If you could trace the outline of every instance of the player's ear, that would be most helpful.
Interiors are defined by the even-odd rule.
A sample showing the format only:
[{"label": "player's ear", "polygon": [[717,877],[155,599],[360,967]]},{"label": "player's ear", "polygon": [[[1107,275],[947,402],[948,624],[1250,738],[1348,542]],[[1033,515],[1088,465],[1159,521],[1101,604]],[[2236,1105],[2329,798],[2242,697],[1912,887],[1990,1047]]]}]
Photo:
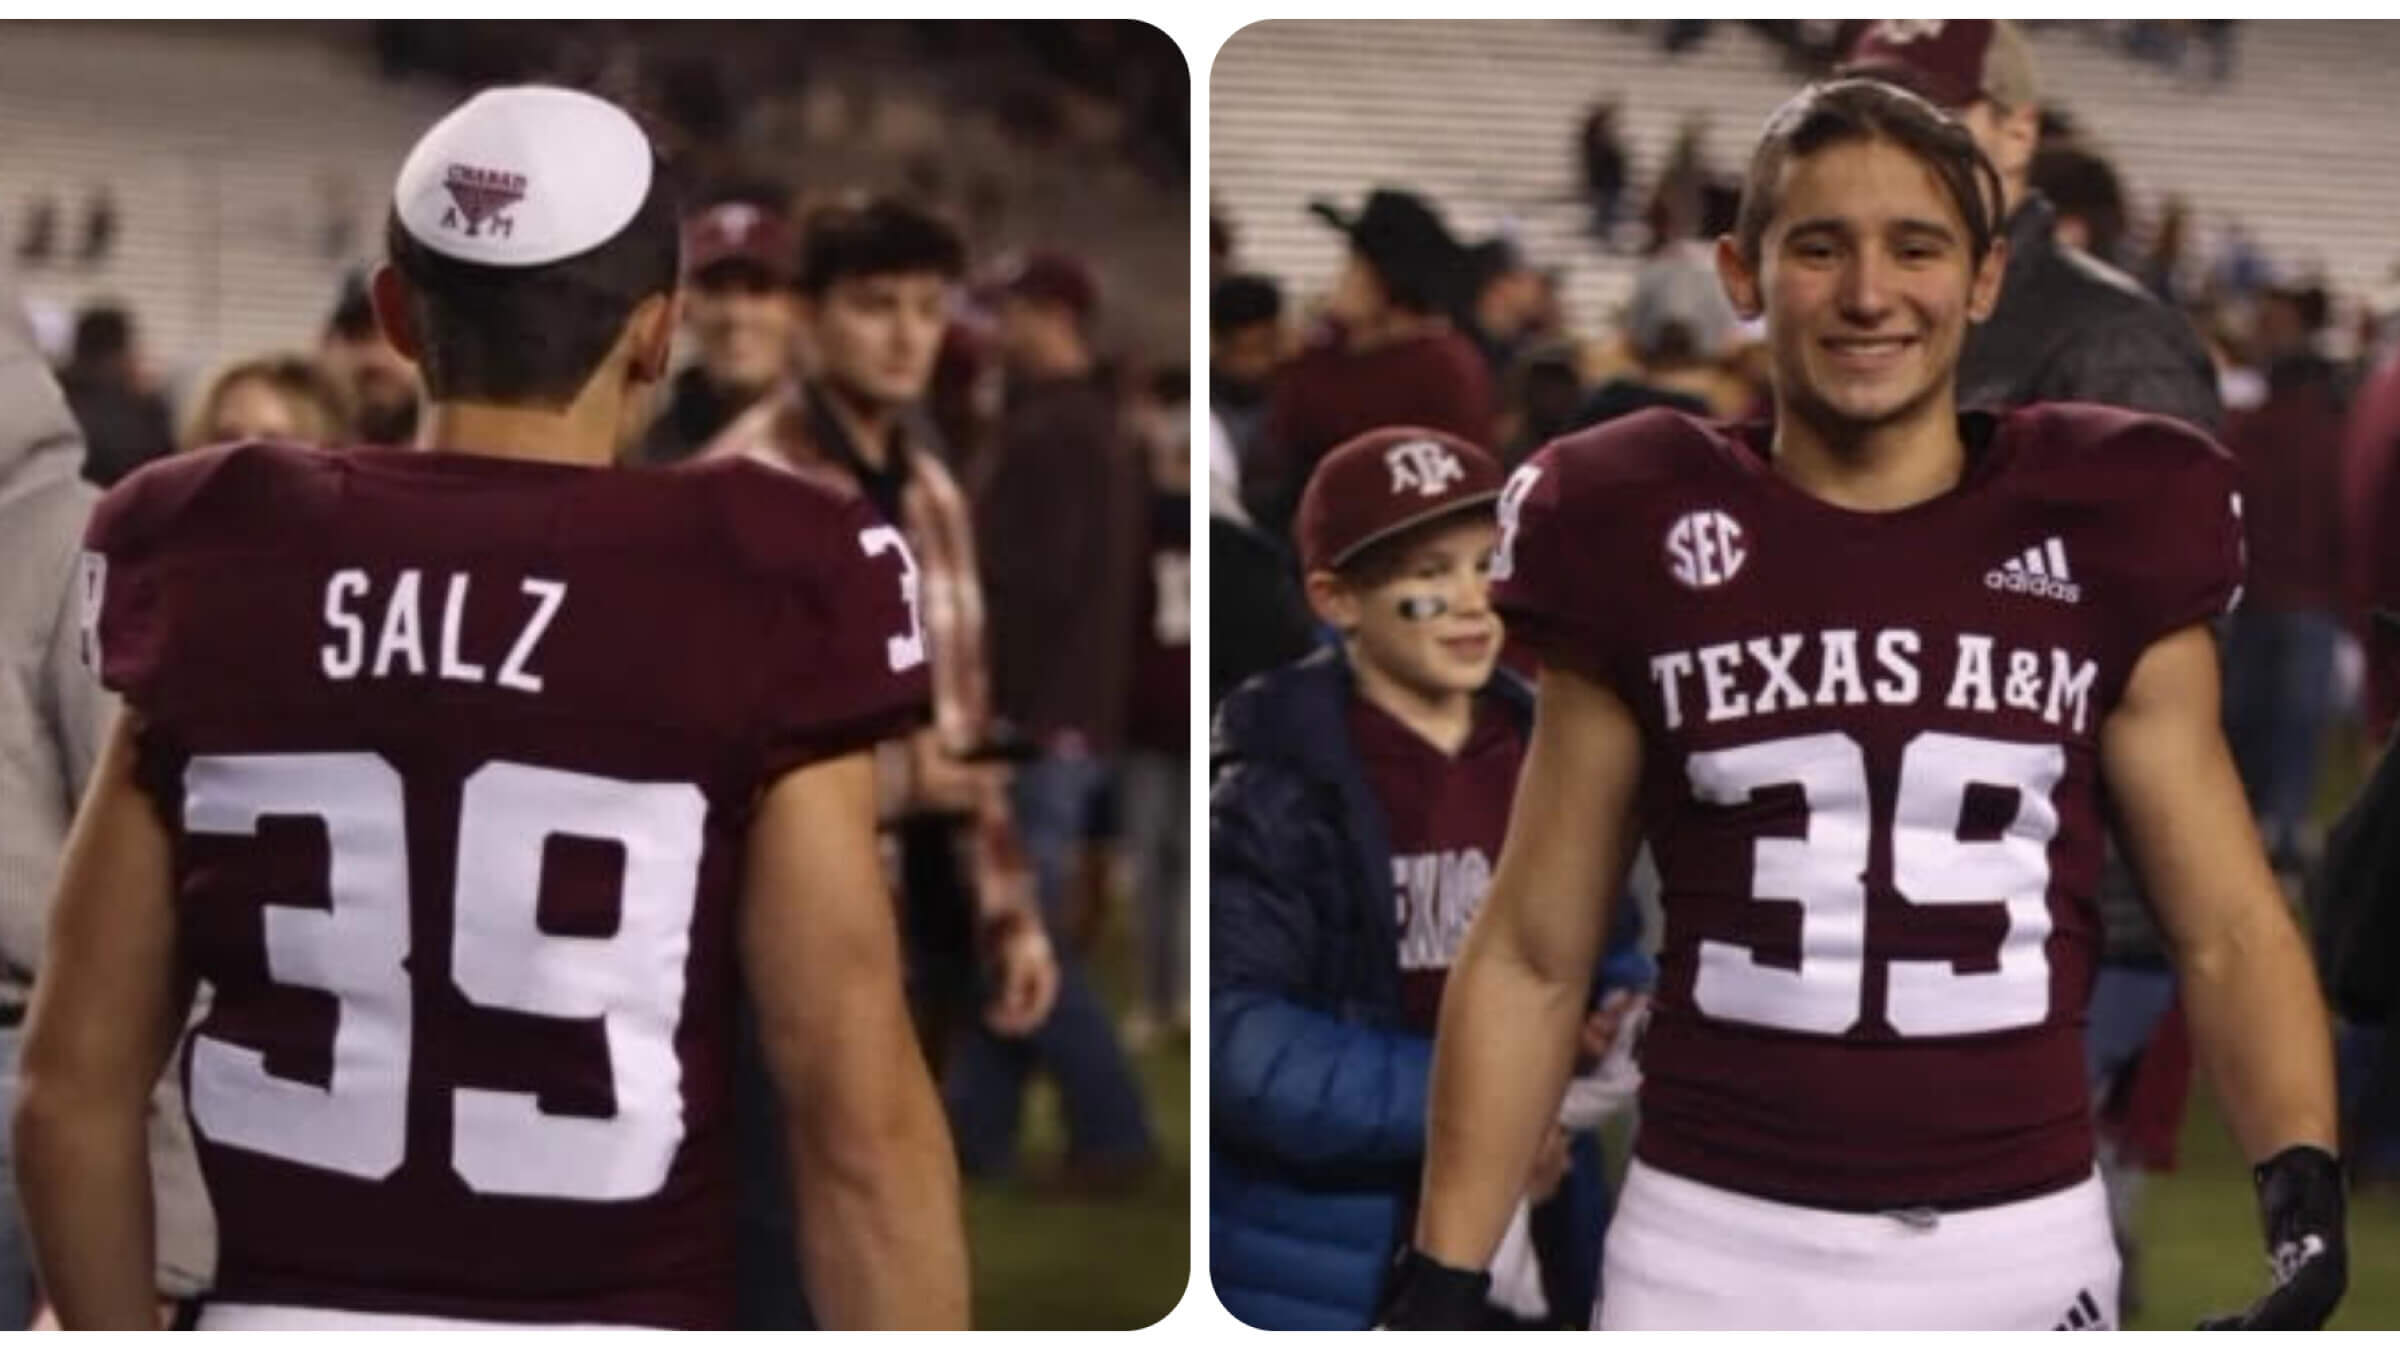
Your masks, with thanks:
[{"label": "player's ear", "polygon": [[2009,259],[2008,241],[2005,236],[1997,236],[1984,256],[1971,284],[1968,311],[1970,321],[1981,322],[1988,318],[1996,306]]},{"label": "player's ear", "polygon": [[1715,246],[1715,264],[1726,296],[1737,316],[1745,321],[1754,321],[1764,313],[1757,273],[1750,265],[1735,237],[1728,234],[1718,236]]},{"label": "player's ear", "polygon": [[1357,627],[1360,611],[1359,601],[1351,588],[1334,572],[1320,569],[1309,572],[1304,582],[1306,597],[1311,609],[1318,619],[1339,631],[1346,633]]},{"label": "player's ear", "polygon": [[371,306],[378,325],[386,340],[402,357],[415,364],[422,364],[422,346],[415,330],[407,282],[392,264],[384,263],[377,267],[370,280],[369,292]]},{"label": "player's ear", "polygon": [[636,381],[653,382],[663,380],[668,372],[678,307],[679,291],[671,290],[645,298],[637,305],[628,322],[631,342],[629,352],[629,373]]}]

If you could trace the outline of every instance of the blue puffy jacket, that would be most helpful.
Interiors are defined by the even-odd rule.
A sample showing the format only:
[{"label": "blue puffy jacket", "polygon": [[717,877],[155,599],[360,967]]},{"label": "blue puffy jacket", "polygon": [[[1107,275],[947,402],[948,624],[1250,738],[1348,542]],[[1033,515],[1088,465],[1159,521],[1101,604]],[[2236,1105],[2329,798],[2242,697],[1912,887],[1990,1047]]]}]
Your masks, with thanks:
[{"label": "blue puffy jacket", "polygon": [[[1242,1321],[1268,1329],[1345,1329],[1369,1325],[1395,1248],[1411,1215],[1424,1149],[1433,1043],[1403,1024],[1387,828],[1350,744],[1346,711],[1354,686],[1340,651],[1330,648],[1252,680],[1227,698],[1216,720],[1211,804],[1211,1274],[1221,1302]],[[1586,1146],[1564,1202],[1586,1218],[1565,1264],[1595,1271],[1605,1195],[1594,1150]],[[1647,984],[1649,969],[1628,904],[1601,976],[1605,984]],[[1502,673],[1487,687],[1531,725],[1532,697],[1524,683]],[[1560,1312],[1579,1316],[1591,1297],[1589,1274],[1553,1292]]]}]

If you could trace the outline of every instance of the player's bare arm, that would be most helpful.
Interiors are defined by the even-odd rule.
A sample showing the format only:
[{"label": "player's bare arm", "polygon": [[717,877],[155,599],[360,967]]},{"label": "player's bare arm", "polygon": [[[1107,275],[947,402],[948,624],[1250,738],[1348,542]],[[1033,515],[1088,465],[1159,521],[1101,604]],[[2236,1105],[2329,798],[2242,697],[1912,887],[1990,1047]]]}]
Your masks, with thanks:
[{"label": "player's bare arm", "polygon": [[42,970],[34,994],[22,1055],[15,1135],[17,1182],[45,1290],[61,1324],[68,1328],[156,1329],[153,1214],[146,1120],[151,1094],[182,1025],[188,994],[175,974],[175,922],[168,833],[134,780],[135,716],[128,711],[113,725],[67,846]]},{"label": "player's bare arm", "polygon": [[2136,665],[2120,705],[2103,728],[2103,766],[2125,830],[2174,953],[2198,1053],[2216,1086],[2236,1138],[2254,1163],[2294,1143],[2332,1148],[2336,1137],[2330,1041],[2311,963],[2268,866],[2218,721],[2218,674],[2213,644],[2206,628],[2192,627],[2153,644]]},{"label": "player's bare arm", "polygon": [[2218,720],[2219,682],[2214,645],[2206,629],[2194,626],[2154,643],[2138,662],[2117,710],[2102,729],[2103,766],[2121,812],[2122,836],[2140,866],[2175,961],[2195,1046],[2240,1146],[2254,1165],[2275,1285],[2245,1313],[2209,1324],[2233,1328],[2315,1329],[2329,1317],[2347,1285],[2342,1190],[2334,1155],[2337,1128],[2330,1034],[2312,963],[2271,874]]},{"label": "player's bare arm", "polygon": [[804,767],[785,776],[762,798],[751,829],[739,940],[766,1058],[783,1103],[803,1229],[800,1258],[812,1305],[830,1328],[964,1328],[967,1315],[967,1268],[956,1164],[946,1123],[909,1021],[902,993],[898,940],[875,846],[875,800],[871,756],[859,754]]},{"label": "player's bare arm", "polygon": [[1630,817],[1642,759],[1638,726],[1624,703],[1606,686],[1555,666],[1542,677],[1536,722],[1504,848],[1485,904],[1476,919],[1444,994],[1435,1054],[1428,1156],[1415,1241],[1420,1252],[1449,1267],[1478,1271],[1488,1263],[1519,1197],[1570,1070],[1596,959],[1636,836]]}]

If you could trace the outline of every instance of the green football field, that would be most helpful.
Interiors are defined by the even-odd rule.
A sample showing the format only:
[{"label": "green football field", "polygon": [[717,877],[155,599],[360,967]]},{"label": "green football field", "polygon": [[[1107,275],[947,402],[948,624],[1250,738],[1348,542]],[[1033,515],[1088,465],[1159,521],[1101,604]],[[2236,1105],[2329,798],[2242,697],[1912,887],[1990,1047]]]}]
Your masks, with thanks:
[{"label": "green football field", "polygon": [[[1130,1055],[1143,1086],[1162,1161],[1160,1168],[1130,1194],[1103,1199],[1061,1195],[1044,1184],[1059,1160],[1064,1134],[1054,1082],[1038,1077],[1029,1089],[1019,1175],[1003,1181],[967,1184],[965,1199],[972,1274],[972,1325],[980,1329],[1139,1329],[1161,1320],[1182,1298],[1191,1275],[1190,1050],[1185,1039],[1163,1036],[1153,1048]],[[1112,1009],[1132,1007],[1135,963],[1126,902],[1119,896],[1089,936],[1093,979]]]}]

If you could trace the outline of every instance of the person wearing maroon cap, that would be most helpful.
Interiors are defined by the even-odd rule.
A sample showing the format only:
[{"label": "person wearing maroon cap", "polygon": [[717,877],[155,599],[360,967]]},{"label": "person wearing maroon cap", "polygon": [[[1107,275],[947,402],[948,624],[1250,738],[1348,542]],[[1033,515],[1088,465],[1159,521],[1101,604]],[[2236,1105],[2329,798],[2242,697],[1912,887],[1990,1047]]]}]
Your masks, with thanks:
[{"label": "person wearing maroon cap", "polygon": [[[1447,973],[1490,881],[1530,731],[1531,691],[1497,664],[1504,630],[1487,597],[1502,469],[1481,448],[1429,428],[1371,430],[1328,453],[1304,490],[1295,527],[1311,607],[1340,640],[1316,654],[1252,680],[1227,698],[1217,718],[1211,803],[1212,1273],[1220,1300],[1245,1322],[1272,1329],[1365,1327],[1372,1316],[1422,1154],[1431,1039]],[[1520,1290],[1486,1321],[1577,1319],[1589,1301],[1589,1261],[1581,1289],[1554,1308]],[[1557,1190],[1568,1166],[1567,1136],[1554,1126],[1523,1198],[1539,1203]]]},{"label": "person wearing maroon cap", "polygon": [[666,399],[639,444],[637,458],[651,464],[669,463],[694,455],[784,378],[791,366],[798,320],[791,289],[794,241],[781,205],[763,201],[729,200],[710,205],[684,222],[682,326],[693,347],[693,360],[669,383]]},{"label": "person wearing maroon cap", "polygon": [[1999,172],[2009,256],[1999,301],[1991,317],[1971,331],[1960,361],[1958,395],[1961,406],[2007,408],[2035,402],[2091,402],[2176,417],[2215,435],[2223,415],[2213,367],[2193,326],[2118,270],[2057,238],[2057,210],[2030,184],[2041,110],[2039,77],[2023,30],[2008,20],[1886,20],[1869,22],[1854,42],[1842,73],[1890,80],[1922,95],[1959,118]]},{"label": "person wearing maroon cap", "polygon": [[[1074,862],[1099,803],[1108,797],[1127,719],[1133,652],[1123,637],[1134,621],[1143,575],[1145,472],[1127,412],[1093,349],[1091,331],[1100,295],[1088,267],[1066,254],[1039,251],[1002,267],[995,344],[1005,367],[1003,411],[995,447],[973,486],[977,556],[990,626],[992,703],[1033,746],[1010,783],[1011,806],[1039,882],[1041,906],[1054,931],[1063,929]],[[1119,1191],[1137,1183],[1157,1165],[1154,1132],[1114,1027],[1076,950],[1061,944],[1059,997],[1051,1017],[1033,1036],[1010,1040],[971,1028],[944,1084],[968,1175],[1001,1175],[1015,1166],[1026,1086],[1036,1068],[1049,1070],[1060,1084],[1070,1141],[1061,1180],[1075,1188]]]},{"label": "person wearing maroon cap", "polygon": [[1716,263],[1738,316],[1765,322],[1775,399],[1769,423],[1730,426],[1653,408],[1553,442],[1516,471],[1500,499],[1495,606],[1543,658],[1538,715],[1504,853],[1447,989],[1437,1041],[1423,1200],[1386,1320],[1399,1327],[1465,1324],[1572,1060],[1581,996],[1635,844],[1647,843],[1661,875],[1660,977],[1641,1045],[1641,1129],[1606,1245],[1602,1329],[2075,1329],[2115,1324],[2119,1266],[2095,1155],[2083,1037],[2100,932],[2093,895],[2110,818],[2142,867],[2184,989],[2193,1041],[2255,1178],[2274,1282],[2248,1312],[2212,1325],[2306,1329],[2330,1317],[2348,1280],[2329,1037],[2313,970],[2261,848],[2222,732],[2211,620],[2234,603],[2243,579],[2239,470],[2227,453],[2178,420],[2073,404],[1961,413],[1955,382],[1966,331],[1993,311],[2006,262],[1990,163],[1962,125],[1893,83],[1852,78],[1806,88],[1768,118]]},{"label": "person wearing maroon cap", "polygon": [[1254,519],[1274,533],[1288,528],[1295,501],[1317,462],[1331,448],[1366,430],[1389,425],[1420,425],[1480,443],[1495,434],[1498,409],[1494,381],[1480,351],[1448,318],[1459,307],[1472,278],[1470,258],[1431,204],[1413,192],[1378,188],[1355,215],[1326,202],[1313,203],[1311,212],[1343,233],[1349,242],[1349,258],[1326,305],[1330,327],[1279,374],[1261,425],[1253,461],[1244,465],[1244,494]]}]

